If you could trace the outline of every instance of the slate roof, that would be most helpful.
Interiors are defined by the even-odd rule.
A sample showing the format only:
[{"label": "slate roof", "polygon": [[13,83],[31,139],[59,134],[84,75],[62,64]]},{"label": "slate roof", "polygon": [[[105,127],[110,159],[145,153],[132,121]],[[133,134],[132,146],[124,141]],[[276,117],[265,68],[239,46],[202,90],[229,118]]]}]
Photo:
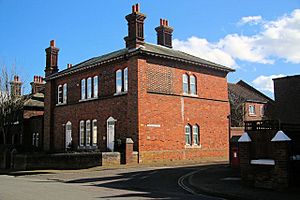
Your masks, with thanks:
[{"label": "slate roof", "polygon": [[27,100],[25,101],[24,106],[27,107],[35,107],[44,108],[44,94],[42,93],[36,93],[32,95],[29,95]]},{"label": "slate roof", "polygon": [[262,93],[254,88],[243,81],[242,80],[235,84],[231,83],[228,83],[228,91],[234,93],[238,95],[246,101],[255,102],[266,103],[271,101],[272,103],[273,101],[273,100]]},{"label": "slate roof", "polygon": [[46,78],[46,80],[52,79],[58,77],[63,76],[67,74],[72,73],[92,67],[98,65],[121,59],[127,57],[138,54],[142,54],[150,56],[159,57],[178,61],[196,65],[208,68],[230,72],[236,71],[235,70],[225,66],[211,62],[206,60],[183,52],[159,45],[145,43],[144,46],[140,46],[139,48],[133,49],[129,49],[125,48],[117,51],[100,56],[92,58],[78,64],[77,64],[70,68],[51,75]]}]

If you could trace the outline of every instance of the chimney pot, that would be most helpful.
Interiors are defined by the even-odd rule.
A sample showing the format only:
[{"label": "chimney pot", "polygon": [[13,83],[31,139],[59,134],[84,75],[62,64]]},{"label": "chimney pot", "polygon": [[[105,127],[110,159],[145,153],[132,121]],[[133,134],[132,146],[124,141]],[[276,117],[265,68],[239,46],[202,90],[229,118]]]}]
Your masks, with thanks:
[{"label": "chimney pot", "polygon": [[67,64],[67,67],[68,69],[72,67],[72,64]]},{"label": "chimney pot", "polygon": [[136,6],[136,12],[140,12],[140,7],[138,2],[135,6]]},{"label": "chimney pot", "polygon": [[50,42],[50,46],[53,47],[55,47],[55,40],[51,40]]}]

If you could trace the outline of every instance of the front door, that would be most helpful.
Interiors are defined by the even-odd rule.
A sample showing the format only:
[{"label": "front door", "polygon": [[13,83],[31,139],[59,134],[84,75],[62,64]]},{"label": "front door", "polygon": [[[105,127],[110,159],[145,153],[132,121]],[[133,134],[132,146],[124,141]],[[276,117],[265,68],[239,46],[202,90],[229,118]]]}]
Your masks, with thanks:
[{"label": "front door", "polygon": [[65,142],[65,149],[67,150],[71,148],[72,142],[72,125],[70,121],[68,122],[67,122],[66,126],[65,139],[66,137]]},{"label": "front door", "polygon": [[116,120],[111,117],[107,120],[107,147],[108,151],[112,151],[113,153],[114,149],[115,133],[115,122]]}]

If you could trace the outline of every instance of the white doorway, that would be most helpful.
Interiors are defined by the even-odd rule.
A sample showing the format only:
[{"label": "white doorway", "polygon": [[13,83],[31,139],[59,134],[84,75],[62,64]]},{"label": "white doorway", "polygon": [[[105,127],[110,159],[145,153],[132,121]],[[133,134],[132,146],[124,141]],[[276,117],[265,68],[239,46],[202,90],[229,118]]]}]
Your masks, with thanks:
[{"label": "white doorway", "polygon": [[107,120],[107,147],[108,151],[109,151],[113,152],[114,150],[115,134],[115,124],[116,120],[112,117],[109,117]]},{"label": "white doorway", "polygon": [[72,125],[70,121],[69,120],[66,124],[65,135],[65,149],[67,150],[71,148],[72,142]]}]

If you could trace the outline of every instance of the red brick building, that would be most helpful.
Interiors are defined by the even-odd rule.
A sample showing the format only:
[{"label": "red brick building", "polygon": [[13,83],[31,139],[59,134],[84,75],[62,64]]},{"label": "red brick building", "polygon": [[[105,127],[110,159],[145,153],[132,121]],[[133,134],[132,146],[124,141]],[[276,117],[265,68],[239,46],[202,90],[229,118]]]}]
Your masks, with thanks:
[{"label": "red brick building", "polygon": [[158,45],[146,43],[144,39],[144,21],[146,16],[139,11],[139,5],[134,5],[131,13],[125,17],[128,22],[128,35],[125,39],[126,43],[126,48],[101,56],[95,57],[73,66],[69,65],[67,69],[59,71],[57,64],[59,50],[52,41],[46,51],[46,69],[44,135],[44,150],[49,151],[64,151],[70,148],[78,150],[87,150],[114,151],[127,138],[132,138],[134,145],[134,150],[139,152],[139,162],[149,162],[155,160],[165,160],[198,159],[212,157],[228,157],[228,123],[229,108],[227,84],[227,74],[233,70],[218,64],[172,49],[172,36],[173,28],[168,25],[168,20],[161,20],[160,25],[156,28],[158,39]]},{"label": "red brick building", "polygon": [[[245,82],[241,80],[236,83],[229,83],[228,86],[229,97],[231,108],[231,127],[244,127],[244,122],[249,121],[253,121],[269,119],[274,119],[274,107],[275,101],[270,98],[254,88]],[[232,135],[235,135],[234,131]]]}]

